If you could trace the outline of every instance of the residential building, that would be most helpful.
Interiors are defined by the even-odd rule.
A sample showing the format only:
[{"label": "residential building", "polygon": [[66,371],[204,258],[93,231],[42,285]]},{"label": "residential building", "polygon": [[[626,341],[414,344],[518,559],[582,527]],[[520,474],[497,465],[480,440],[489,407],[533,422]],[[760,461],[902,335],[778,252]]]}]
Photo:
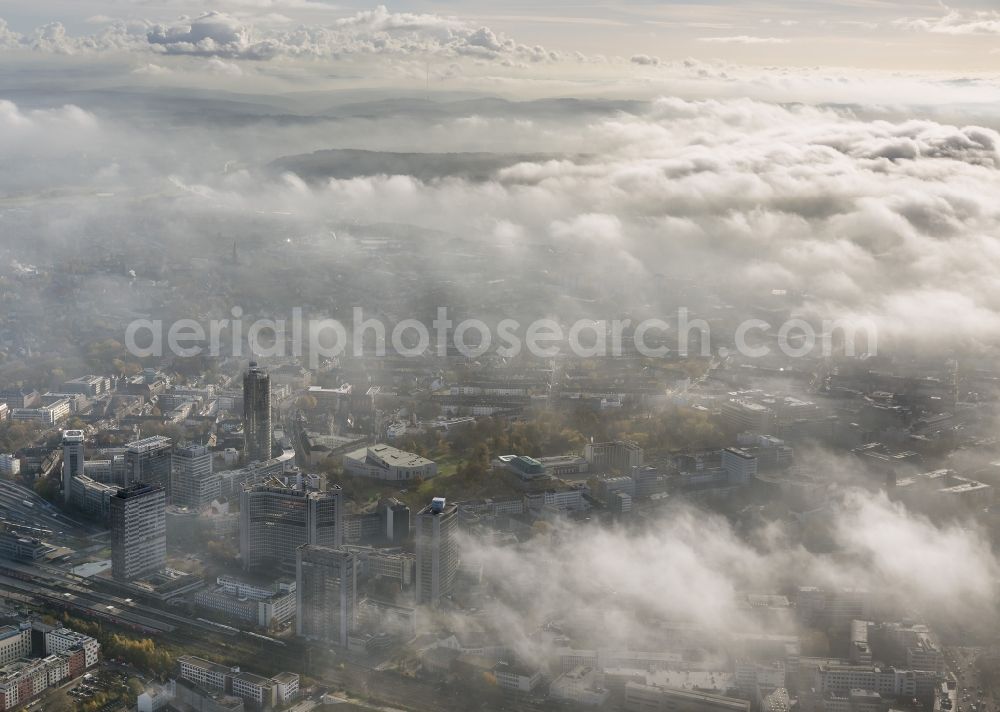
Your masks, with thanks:
[{"label": "residential building", "polygon": [[49,678],[48,665],[44,659],[26,659],[13,662],[0,668],[0,710],[12,709],[31,699],[46,689],[49,685]]},{"label": "residential building", "polygon": [[87,668],[97,664],[99,659],[100,645],[94,638],[64,627],[44,632],[44,650],[46,655],[50,655],[64,652],[80,647],[84,652],[84,661]]},{"label": "residential building", "polygon": [[46,636],[43,657],[32,657],[32,637],[34,626],[28,622],[21,623],[0,628],[0,710],[8,710],[22,705],[49,688],[60,684],[68,678],[77,677],[98,660],[99,644],[87,636],[64,629],[59,629],[50,646],[47,634],[54,631],[38,623],[38,632]]},{"label": "residential building", "polygon": [[22,623],[17,625],[6,625],[0,628],[0,665],[4,665],[29,656],[32,650],[31,637],[31,623]]}]

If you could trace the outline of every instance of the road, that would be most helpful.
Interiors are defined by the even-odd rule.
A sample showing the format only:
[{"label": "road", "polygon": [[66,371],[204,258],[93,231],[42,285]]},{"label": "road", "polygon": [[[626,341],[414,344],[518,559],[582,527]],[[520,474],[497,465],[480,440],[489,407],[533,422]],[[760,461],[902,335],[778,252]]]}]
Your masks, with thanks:
[{"label": "road", "polygon": [[944,651],[947,666],[957,679],[955,697],[957,704],[954,712],[1000,712],[1000,708],[992,690],[986,688],[981,680],[977,663],[980,658],[988,653],[987,649],[979,647],[946,647]]}]

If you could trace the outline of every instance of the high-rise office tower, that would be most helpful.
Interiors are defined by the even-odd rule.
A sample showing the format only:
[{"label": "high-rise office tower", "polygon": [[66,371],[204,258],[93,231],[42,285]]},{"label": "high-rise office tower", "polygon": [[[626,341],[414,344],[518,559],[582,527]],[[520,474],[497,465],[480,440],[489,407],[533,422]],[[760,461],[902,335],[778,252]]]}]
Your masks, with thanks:
[{"label": "high-rise office tower", "polygon": [[133,483],[158,484],[169,490],[172,468],[172,442],[169,438],[162,436],[151,436],[127,444],[125,454],[125,476],[126,486]]},{"label": "high-rise office tower", "polygon": [[220,480],[213,472],[212,453],[206,446],[198,444],[189,444],[176,448],[173,453],[172,464],[173,471],[170,492],[170,499],[173,504],[198,509],[207,505],[220,496]]},{"label": "high-rise office tower", "polygon": [[344,647],[348,646],[348,635],[355,629],[357,594],[357,561],[353,553],[325,546],[304,545],[298,548],[296,561],[297,635]]},{"label": "high-rise office tower", "polygon": [[343,542],[344,520],[342,489],[337,484],[324,491],[311,491],[301,483],[283,480],[279,477],[273,477],[261,483],[244,485],[240,497],[240,552],[243,568],[250,569],[265,566],[277,566],[290,570],[295,564],[297,547],[306,544],[339,547]]},{"label": "high-rise office tower", "polygon": [[71,493],[72,478],[84,475],[85,447],[85,438],[83,430],[65,430],[62,438],[63,456],[62,482],[63,492],[63,499],[66,504],[70,501]]},{"label": "high-rise office tower", "polygon": [[271,452],[272,432],[270,399],[271,401],[270,378],[266,371],[251,360],[243,382],[244,412],[244,458],[248,462],[269,460]]},{"label": "high-rise office tower", "polygon": [[390,498],[379,503],[381,517],[384,523],[382,533],[389,544],[396,547],[409,537],[410,510],[404,503],[394,498]]},{"label": "high-rise office tower", "polygon": [[441,597],[449,595],[452,591],[459,563],[458,551],[455,540],[458,508],[456,504],[448,504],[444,498],[434,498],[431,503],[419,512],[416,519],[416,590],[417,602],[422,604],[437,605]]},{"label": "high-rise office tower", "polygon": [[112,559],[112,574],[117,579],[127,581],[162,570],[166,563],[166,533],[165,518],[166,496],[163,486],[155,484],[134,483],[118,491],[111,499],[110,508]]}]

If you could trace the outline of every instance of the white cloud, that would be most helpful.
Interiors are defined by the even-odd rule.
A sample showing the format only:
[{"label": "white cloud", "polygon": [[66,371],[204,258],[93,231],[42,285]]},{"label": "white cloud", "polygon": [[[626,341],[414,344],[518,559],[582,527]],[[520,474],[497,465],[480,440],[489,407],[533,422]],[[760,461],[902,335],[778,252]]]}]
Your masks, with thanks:
[{"label": "white cloud", "polygon": [[[923,611],[939,622],[974,624],[975,620],[994,619],[996,582],[1000,569],[981,532],[933,523],[871,493],[851,489],[829,509],[836,555],[810,553],[799,542],[794,528],[773,523],[739,536],[723,518],[681,506],[662,514],[656,524],[639,531],[593,526],[556,526],[554,535],[522,545],[501,547],[479,540],[463,540],[462,556],[483,564],[484,577],[497,594],[485,614],[493,632],[527,659],[545,659],[552,651],[545,648],[548,638],[536,634],[543,624],[554,623],[581,647],[663,650],[672,623],[684,621],[690,634],[706,633],[709,640],[721,635],[782,632],[772,619],[766,626],[740,602],[739,593],[785,590],[804,585],[837,586],[870,590],[874,606],[892,605]],[[832,474],[826,461],[815,467],[816,477],[828,481]],[[926,576],[927,570],[952,571],[948,577]]]},{"label": "white cloud", "polygon": [[211,12],[197,18],[182,21],[168,26],[158,25],[151,27],[147,34],[148,42],[155,47],[160,48],[169,53],[238,56],[247,52],[251,44],[251,29],[234,18],[218,12]]},{"label": "white cloud", "polygon": [[985,11],[969,13],[964,13],[950,9],[946,14],[936,17],[902,18],[894,22],[896,26],[912,30],[951,35],[1000,34],[1000,12],[994,11]]},{"label": "white cloud", "polygon": [[632,63],[645,66],[658,66],[661,62],[659,57],[642,54],[632,55],[630,59]]},{"label": "white cloud", "polygon": [[763,37],[743,35],[736,35],[734,36],[726,36],[704,37],[698,38],[699,41],[709,43],[732,44],[788,44],[790,40],[781,38],[771,37]]},{"label": "white cloud", "polygon": [[206,63],[207,69],[212,73],[230,77],[238,77],[243,75],[243,72],[239,65],[232,62],[228,62],[212,56]]},{"label": "white cloud", "polygon": [[146,63],[132,70],[131,74],[153,76],[162,76],[170,74],[173,71],[166,67],[152,63]]}]

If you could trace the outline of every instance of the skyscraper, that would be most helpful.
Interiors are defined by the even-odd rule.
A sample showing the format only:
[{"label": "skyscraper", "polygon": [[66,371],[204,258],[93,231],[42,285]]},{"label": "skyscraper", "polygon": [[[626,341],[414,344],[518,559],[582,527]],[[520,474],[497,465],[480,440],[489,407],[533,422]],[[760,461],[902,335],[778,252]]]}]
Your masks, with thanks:
[{"label": "skyscraper", "polygon": [[337,547],[343,544],[344,519],[342,491],[338,484],[324,491],[311,491],[301,483],[290,482],[277,477],[273,477],[264,482],[244,485],[240,497],[240,554],[244,569],[256,568],[266,565],[275,565],[290,569],[295,565],[296,549],[303,544]]},{"label": "skyscraper", "polygon": [[84,475],[85,445],[85,438],[83,430],[65,430],[62,437],[63,455],[62,483],[64,504],[70,501],[73,477]]},{"label": "skyscraper", "polygon": [[355,629],[357,593],[357,562],[353,553],[325,546],[303,545],[296,550],[297,635],[313,640],[318,640],[344,647],[348,646],[348,635]]},{"label": "skyscraper", "polygon": [[170,492],[170,499],[173,504],[197,509],[207,505],[220,496],[220,480],[213,472],[212,453],[203,445],[193,443],[174,449],[172,464],[173,471]]},{"label": "skyscraper", "polygon": [[431,503],[419,512],[416,521],[416,590],[417,602],[422,604],[437,605],[441,597],[449,595],[452,591],[459,562],[457,546],[455,540],[458,508],[456,504],[448,504],[445,498],[433,498]]},{"label": "skyscraper", "polygon": [[166,496],[163,486],[155,484],[134,483],[118,491],[111,499],[111,518],[112,574],[116,579],[128,581],[164,569],[166,562],[166,535],[165,518]]},{"label": "skyscraper", "polygon": [[247,462],[262,461],[270,459],[272,438],[270,378],[266,371],[251,360],[243,382],[244,412],[244,457]]},{"label": "skyscraper", "polygon": [[125,476],[126,486],[134,483],[157,484],[169,490],[172,467],[172,442],[169,438],[162,436],[151,436],[127,444],[125,455]]}]

